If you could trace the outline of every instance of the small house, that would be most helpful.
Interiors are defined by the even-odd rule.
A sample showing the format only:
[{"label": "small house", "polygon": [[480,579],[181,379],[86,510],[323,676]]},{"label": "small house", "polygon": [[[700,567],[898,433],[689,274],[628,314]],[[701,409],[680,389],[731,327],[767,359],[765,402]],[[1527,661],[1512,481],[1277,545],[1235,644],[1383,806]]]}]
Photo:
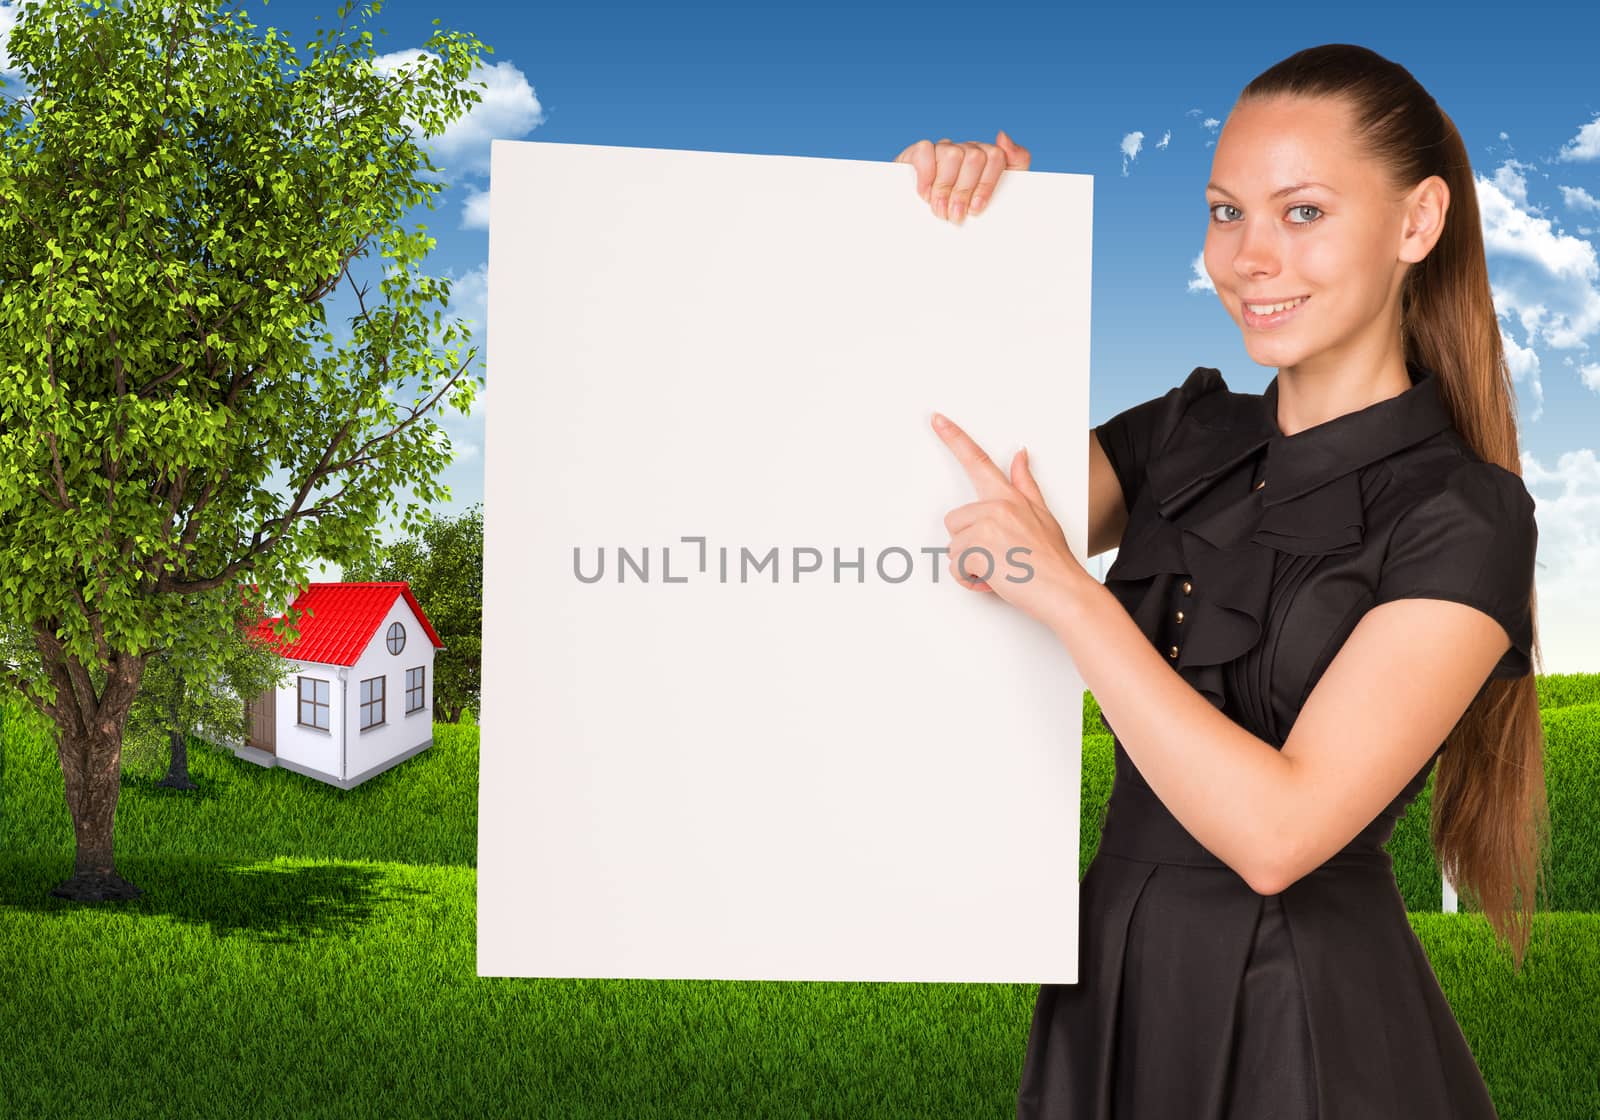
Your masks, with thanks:
[{"label": "small house", "polygon": [[435,651],[445,648],[408,586],[406,582],[310,582],[290,606],[299,613],[297,641],[287,645],[272,634],[272,617],[256,623],[256,632],[294,665],[284,684],[247,703],[249,730],[243,744],[228,744],[238,756],[266,767],[280,766],[347,790],[433,745],[433,668]]}]

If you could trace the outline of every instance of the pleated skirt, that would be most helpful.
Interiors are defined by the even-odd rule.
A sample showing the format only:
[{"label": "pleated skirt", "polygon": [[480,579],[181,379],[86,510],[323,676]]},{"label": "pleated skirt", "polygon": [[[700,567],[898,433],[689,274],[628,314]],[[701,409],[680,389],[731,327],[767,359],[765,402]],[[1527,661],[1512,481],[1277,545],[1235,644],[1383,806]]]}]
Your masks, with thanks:
[{"label": "pleated skirt", "polygon": [[1495,1120],[1496,1113],[1483,1079],[1407,916],[1386,855],[1325,865],[1277,895],[1259,896],[1230,868],[1124,858],[1103,847],[1080,882],[1080,981],[1074,985],[1043,984],[1038,993],[1017,1094],[1017,1120]]}]

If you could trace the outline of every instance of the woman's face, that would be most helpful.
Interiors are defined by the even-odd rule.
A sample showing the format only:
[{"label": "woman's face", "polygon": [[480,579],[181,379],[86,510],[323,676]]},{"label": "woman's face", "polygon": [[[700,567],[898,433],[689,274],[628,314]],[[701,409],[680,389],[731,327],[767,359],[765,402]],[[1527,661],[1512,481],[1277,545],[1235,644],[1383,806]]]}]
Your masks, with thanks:
[{"label": "woman's face", "polygon": [[[1398,330],[1398,290],[1405,271],[1407,196],[1394,196],[1377,167],[1363,158],[1351,135],[1349,110],[1340,99],[1280,98],[1236,104],[1217,141],[1206,198],[1210,211],[1204,253],[1205,267],[1225,308],[1239,326],[1250,358],[1267,367],[1291,367],[1331,349],[1362,353],[1379,333]],[[1274,306],[1296,300],[1303,302],[1285,311]]]}]

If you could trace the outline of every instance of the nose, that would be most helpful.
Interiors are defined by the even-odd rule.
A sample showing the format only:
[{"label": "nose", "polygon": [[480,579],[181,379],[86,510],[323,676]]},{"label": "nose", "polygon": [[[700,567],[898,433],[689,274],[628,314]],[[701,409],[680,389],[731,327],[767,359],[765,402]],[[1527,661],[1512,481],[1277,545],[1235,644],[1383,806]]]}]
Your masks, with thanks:
[{"label": "nose", "polygon": [[1237,274],[1243,279],[1257,279],[1274,275],[1279,271],[1280,264],[1274,230],[1269,223],[1244,218],[1240,220],[1243,228],[1237,232],[1233,265]]}]

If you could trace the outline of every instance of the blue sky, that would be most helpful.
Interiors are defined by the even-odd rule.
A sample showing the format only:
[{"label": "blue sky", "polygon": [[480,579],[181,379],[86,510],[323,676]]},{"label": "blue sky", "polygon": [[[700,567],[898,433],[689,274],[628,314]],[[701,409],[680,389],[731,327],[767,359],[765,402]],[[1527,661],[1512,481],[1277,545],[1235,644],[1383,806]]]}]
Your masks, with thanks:
[{"label": "blue sky", "polygon": [[[1252,362],[1214,292],[1191,288],[1205,232],[1204,190],[1217,126],[1248,79],[1294,50],[1324,42],[1359,42],[1402,63],[1429,89],[1461,129],[1480,181],[1492,281],[1516,373],[1526,481],[1538,502],[1540,622],[1549,671],[1600,671],[1600,600],[1591,581],[1600,574],[1600,87],[1594,79],[1600,15],[1594,7],[1525,3],[1471,20],[1458,5],[985,5],[834,3],[505,4],[461,0],[451,5],[391,2],[370,20],[382,52],[410,51],[428,39],[435,18],[492,46],[486,100],[438,149],[450,185],[434,214],[418,213],[439,240],[431,271],[457,277],[453,312],[483,324],[488,146],[491,138],[884,160],[921,137],[992,140],[1001,127],[1032,151],[1034,169],[1095,175],[1091,420],[1095,422],[1178,384],[1194,365],[1217,366],[1235,390],[1259,392],[1275,372]],[[492,391],[472,417],[445,417],[458,460],[445,475],[453,514],[482,499],[482,421]],[[336,0],[277,0],[244,6],[254,23],[278,27],[299,45],[336,16]]]}]

